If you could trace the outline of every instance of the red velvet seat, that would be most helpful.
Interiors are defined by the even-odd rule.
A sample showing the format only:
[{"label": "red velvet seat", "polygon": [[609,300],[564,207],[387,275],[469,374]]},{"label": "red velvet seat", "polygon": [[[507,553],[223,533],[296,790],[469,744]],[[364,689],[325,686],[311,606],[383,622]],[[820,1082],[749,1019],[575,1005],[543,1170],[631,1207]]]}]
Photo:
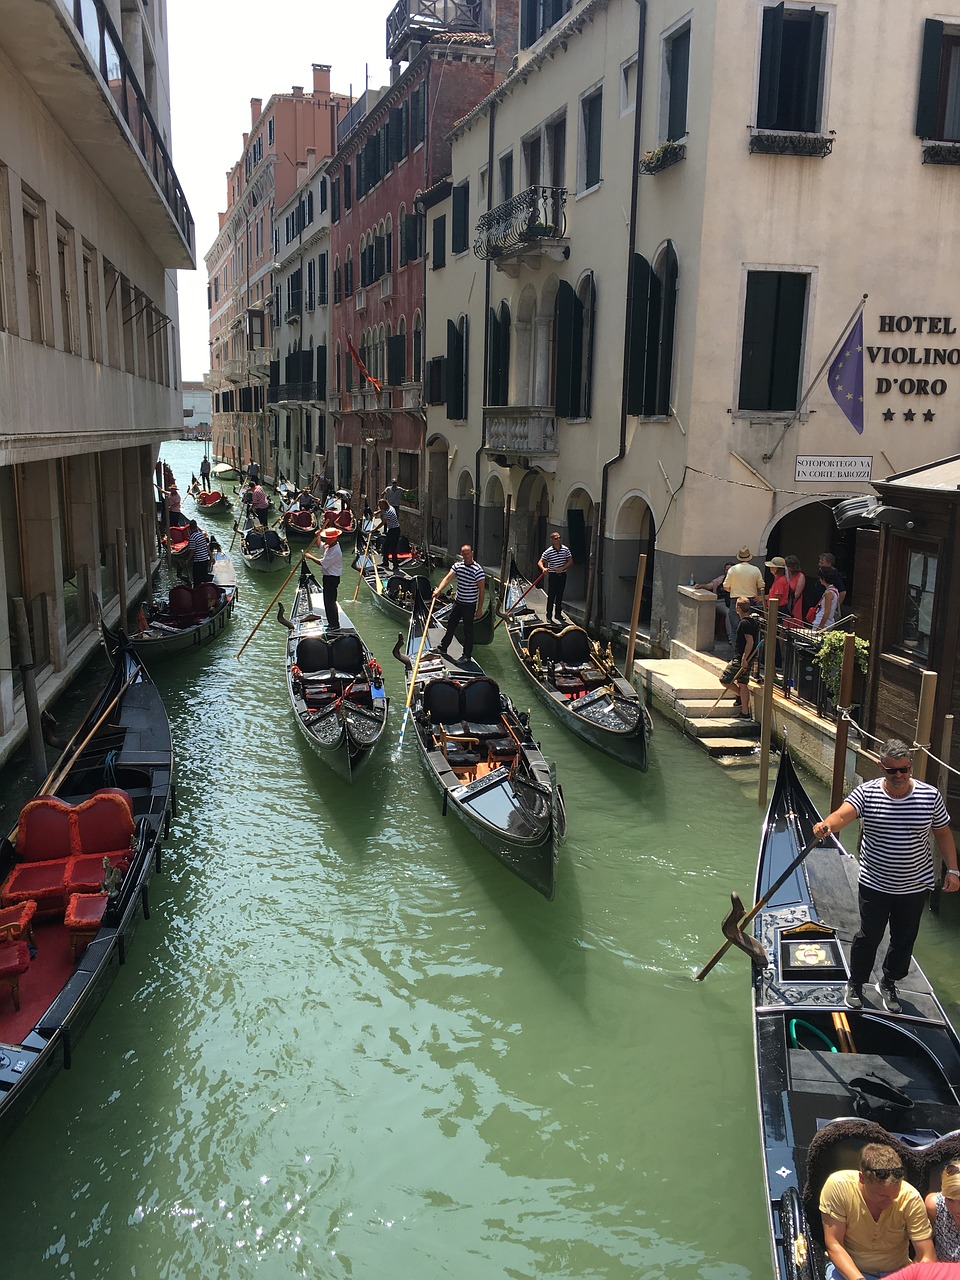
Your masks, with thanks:
[{"label": "red velvet seat", "polygon": [[48,859],[43,861],[16,864],[4,882],[0,896],[3,907],[15,907],[32,900],[36,903],[37,918],[45,919],[60,916],[65,906],[65,878],[68,859]]},{"label": "red velvet seat", "polygon": [[126,870],[129,864],[130,850],[123,852],[115,852],[108,854],[90,854],[80,855],[69,860],[64,874],[64,894],[65,900],[72,894],[98,892],[103,884],[105,871],[103,861],[106,856],[111,867]]},{"label": "red velvet seat", "polygon": [[71,953],[75,959],[95,936],[101,926],[108,902],[108,894],[93,892],[91,893],[75,893],[70,896],[65,913],[64,922],[70,936]]},{"label": "red velvet seat", "polygon": [[10,992],[15,1010],[20,1010],[19,980],[22,974],[29,968],[30,960],[29,946],[26,941],[20,939],[0,944],[0,984],[6,985]]},{"label": "red velvet seat", "polygon": [[20,938],[26,938],[29,944],[34,942],[32,922],[37,910],[37,903],[30,898],[10,907],[0,908],[0,941],[16,940]]},{"label": "red velvet seat", "polygon": [[178,584],[171,588],[168,599],[168,609],[170,618],[175,622],[185,624],[191,622],[195,611],[192,588]]}]

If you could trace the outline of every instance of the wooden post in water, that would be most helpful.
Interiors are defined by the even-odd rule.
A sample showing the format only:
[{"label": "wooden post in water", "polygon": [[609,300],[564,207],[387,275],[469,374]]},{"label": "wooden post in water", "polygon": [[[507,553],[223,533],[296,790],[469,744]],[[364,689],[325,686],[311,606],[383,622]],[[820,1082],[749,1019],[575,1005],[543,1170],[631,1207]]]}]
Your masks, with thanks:
[{"label": "wooden post in water", "polygon": [[116,529],[115,534],[115,548],[118,591],[120,611],[119,625],[126,631],[128,625],[127,614],[128,608],[125,545],[124,534],[122,529]]},{"label": "wooden post in water", "polygon": [[15,613],[24,702],[28,726],[31,760],[36,783],[40,784],[46,775],[47,767],[32,648],[25,603],[23,597],[15,597],[13,601]]},{"label": "wooden post in water", "polygon": [[633,683],[633,667],[637,629],[642,598],[642,592],[645,575],[647,556],[645,552],[640,554],[632,606],[624,672],[627,680]]},{"label": "wooden post in water", "polygon": [[142,513],[141,520],[141,534],[143,546],[146,597],[151,603],[153,598],[153,571],[151,559],[151,542],[149,520],[147,513]]},{"label": "wooden post in water", "polygon": [[[844,796],[845,764],[848,735],[848,721],[842,713],[837,720],[831,794],[829,812],[833,812],[840,804]],[[838,697],[838,707],[849,709],[852,697],[854,672],[856,653],[856,635],[848,632],[844,639],[844,643]]]},{"label": "wooden post in water", "polygon": [[509,541],[511,524],[512,502],[512,494],[507,494],[506,499],[502,555],[501,559],[499,588],[501,607],[505,604],[505,585],[507,570],[507,560],[509,552]]},{"label": "wooden post in water", "polygon": [[921,781],[925,781],[928,762],[927,748],[930,744],[934,706],[937,683],[937,672],[925,671],[921,675],[921,683],[915,735],[915,741],[920,748],[915,757],[913,769],[914,777]]},{"label": "wooden post in water", "polygon": [[589,630],[592,614],[599,541],[599,507],[594,505],[594,523],[591,535],[591,552],[588,565],[587,574],[583,628]]},{"label": "wooden post in water", "polygon": [[764,650],[764,677],[762,694],[760,723],[761,727],[758,790],[758,805],[765,808],[767,801],[770,748],[772,733],[773,705],[773,691],[776,674],[776,663],[778,606],[776,598],[772,598],[768,601]]}]

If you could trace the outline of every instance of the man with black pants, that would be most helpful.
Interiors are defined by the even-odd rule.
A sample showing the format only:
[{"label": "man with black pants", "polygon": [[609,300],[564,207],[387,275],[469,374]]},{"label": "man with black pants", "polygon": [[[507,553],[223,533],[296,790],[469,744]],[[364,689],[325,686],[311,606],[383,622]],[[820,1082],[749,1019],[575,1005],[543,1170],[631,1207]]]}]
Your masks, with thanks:
[{"label": "man with black pants", "polygon": [[378,514],[384,534],[381,547],[382,563],[383,568],[389,570],[392,558],[394,573],[400,572],[399,545],[401,533],[397,510],[385,499],[381,499],[378,504]]},{"label": "man with black pants", "polygon": [[342,553],[338,543],[340,530],[334,527],[329,527],[319,531],[316,542],[324,548],[320,564],[322,575],[322,593],[328,629],[338,629],[340,624],[337,598],[342,572]]},{"label": "man with black pants", "polygon": [[474,623],[475,616],[482,614],[485,592],[485,575],[481,566],[474,561],[472,546],[464,544],[461,548],[461,559],[454,564],[433,593],[434,598],[438,597],[445,587],[455,579],[457,583],[455,603],[452,608],[444,635],[436,651],[445,656],[458,624],[462,619],[464,633],[463,660],[468,661],[472,658]]},{"label": "man with black pants", "polygon": [[912,779],[911,749],[901,740],[890,739],[879,748],[883,777],[867,781],[854,789],[839,808],[813,827],[814,836],[836,833],[857,817],[862,823],[859,886],[860,928],[850,948],[850,975],[844,1002],[853,1009],[863,1008],[863,985],[868,982],[885,929],[889,924],[890,942],[882,963],[882,976],[876,987],[887,1012],[902,1012],[896,983],[906,977],[928,893],[935,883],[929,839],[931,828],[947,872],[942,891],[955,893],[960,887],[957,851],[950,829],[950,818],[941,795],[934,786]]},{"label": "man with black pants", "polygon": [[552,614],[558,624],[564,621],[561,611],[567,571],[572,562],[572,554],[567,546],[563,544],[559,532],[553,531],[550,536],[550,545],[543,553],[538,562],[539,567],[546,576],[546,620],[550,622]]}]

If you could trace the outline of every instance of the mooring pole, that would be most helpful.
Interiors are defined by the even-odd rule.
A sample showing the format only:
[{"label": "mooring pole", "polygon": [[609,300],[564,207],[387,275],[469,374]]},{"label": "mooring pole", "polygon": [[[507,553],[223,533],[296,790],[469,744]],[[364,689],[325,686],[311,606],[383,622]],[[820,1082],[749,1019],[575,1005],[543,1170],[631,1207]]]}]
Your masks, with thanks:
[{"label": "mooring pole", "polygon": [[47,773],[47,767],[40,710],[32,648],[25,603],[23,597],[15,597],[13,601],[16,620],[20,669],[29,737],[31,760],[36,783],[40,785]]},{"label": "mooring pole", "polygon": [[758,803],[761,808],[766,807],[768,786],[770,747],[772,735],[773,701],[773,694],[776,672],[778,605],[776,598],[768,600],[766,620],[764,670],[760,723],[761,727],[758,790]]},{"label": "mooring pole", "polygon": [[[829,811],[832,812],[839,807],[844,795],[846,752],[848,736],[848,722],[841,710],[836,727],[831,796]],[[849,632],[844,639],[838,698],[838,706],[842,709],[848,709],[851,703],[856,652],[856,636]]]},{"label": "mooring pole", "polygon": [[937,672],[925,671],[921,675],[921,683],[915,735],[915,742],[920,746],[914,761],[913,771],[914,777],[921,781],[925,781],[928,762],[927,749],[930,745],[933,715],[937,683]]},{"label": "mooring pole", "polygon": [[633,682],[633,668],[636,639],[645,573],[647,555],[644,551],[639,556],[635,586],[631,611],[627,650],[624,670],[626,679],[631,683]]}]

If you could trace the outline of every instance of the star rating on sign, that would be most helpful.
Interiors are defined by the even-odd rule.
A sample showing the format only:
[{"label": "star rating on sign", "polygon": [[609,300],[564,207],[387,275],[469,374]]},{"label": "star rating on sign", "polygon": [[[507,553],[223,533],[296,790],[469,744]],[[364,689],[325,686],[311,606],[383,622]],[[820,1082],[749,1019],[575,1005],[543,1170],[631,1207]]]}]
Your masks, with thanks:
[{"label": "star rating on sign", "polygon": [[888,408],[882,415],[884,421],[889,422],[893,421],[895,415],[893,410]]},{"label": "star rating on sign", "polygon": [[934,411],[928,409],[923,415],[923,420],[926,422],[932,422],[935,416]]}]

